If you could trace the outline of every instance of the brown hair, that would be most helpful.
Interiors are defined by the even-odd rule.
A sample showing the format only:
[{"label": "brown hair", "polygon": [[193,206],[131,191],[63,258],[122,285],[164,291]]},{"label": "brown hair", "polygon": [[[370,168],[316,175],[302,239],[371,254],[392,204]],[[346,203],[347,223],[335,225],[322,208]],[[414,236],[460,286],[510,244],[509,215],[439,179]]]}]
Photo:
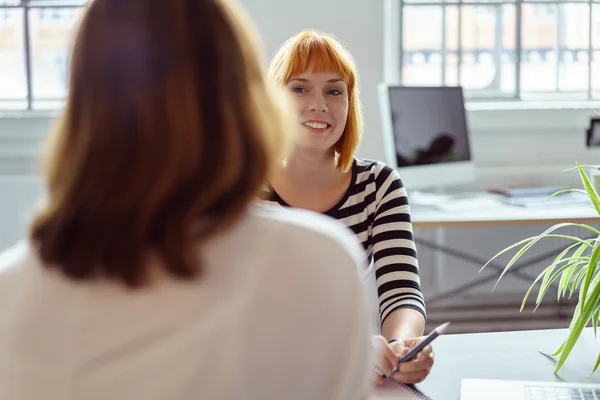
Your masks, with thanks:
[{"label": "brown hair", "polygon": [[149,250],[161,258],[168,273],[176,277],[191,278],[199,273],[199,261],[193,255],[193,243],[233,223],[254,199],[274,168],[284,144],[284,121],[280,100],[268,86],[263,72],[254,29],[245,14],[229,0],[94,0],[88,7],[79,26],[73,50],[68,97],[64,111],[49,142],[45,166],[48,198],[33,223],[31,235],[45,264],[77,280],[107,277],[134,286],[143,284],[147,275],[146,266]]},{"label": "brown hair", "polygon": [[294,77],[306,71],[312,61],[314,72],[327,72],[332,71],[339,74],[346,82],[348,86],[348,95],[349,107],[345,130],[341,138],[333,147],[338,155],[336,163],[338,170],[348,171],[352,165],[354,155],[362,137],[363,121],[358,85],[358,74],[354,59],[347,49],[333,35],[313,30],[305,30],[286,40],[274,57],[269,68],[269,77],[280,85],[286,85]]}]

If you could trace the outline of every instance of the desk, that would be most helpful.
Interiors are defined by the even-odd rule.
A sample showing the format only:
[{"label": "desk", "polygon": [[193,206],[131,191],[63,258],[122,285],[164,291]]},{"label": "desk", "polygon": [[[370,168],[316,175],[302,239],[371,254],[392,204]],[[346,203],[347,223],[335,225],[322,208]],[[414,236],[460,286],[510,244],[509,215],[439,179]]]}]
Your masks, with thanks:
[{"label": "desk", "polygon": [[[413,226],[420,229],[435,228],[464,227],[488,227],[514,225],[552,225],[564,222],[583,223],[600,223],[600,218],[591,205],[580,204],[571,206],[529,208],[511,205],[498,200],[493,207],[482,209],[474,209],[467,211],[440,211],[433,207],[418,205],[411,207],[411,215]],[[427,299],[428,306],[437,304],[455,296],[462,294],[466,291],[485,284],[498,278],[504,267],[496,263],[490,263],[488,268],[497,272],[488,276],[478,276],[474,273],[474,278],[459,287],[439,293]],[[489,259],[482,259],[466,252],[444,246],[441,240],[435,241],[415,237],[417,248],[421,246],[453,256],[469,263],[475,264],[477,269],[481,268],[495,253],[490,255]],[[554,250],[540,255],[529,261],[518,263],[509,270],[509,274],[532,283],[536,278],[522,271],[526,268],[539,262],[556,256],[558,252]],[[540,228],[540,233],[546,228]]]},{"label": "desk", "polygon": [[559,381],[587,383],[600,383],[600,369],[594,375],[590,375],[600,348],[594,337],[592,328],[586,328],[558,375],[553,374],[557,359],[547,357],[539,352],[554,353],[568,334],[567,329],[489,333],[445,335],[434,341],[435,364],[428,378],[416,387],[434,400],[459,400],[461,380],[466,378]]},{"label": "desk", "polygon": [[599,222],[600,218],[596,212],[591,206],[581,205],[562,207],[550,207],[530,208],[515,206],[498,201],[496,207],[458,212],[441,211],[431,207],[417,205],[411,207],[411,215],[413,226],[417,228],[468,227],[519,225],[554,224],[564,222],[586,223]]}]

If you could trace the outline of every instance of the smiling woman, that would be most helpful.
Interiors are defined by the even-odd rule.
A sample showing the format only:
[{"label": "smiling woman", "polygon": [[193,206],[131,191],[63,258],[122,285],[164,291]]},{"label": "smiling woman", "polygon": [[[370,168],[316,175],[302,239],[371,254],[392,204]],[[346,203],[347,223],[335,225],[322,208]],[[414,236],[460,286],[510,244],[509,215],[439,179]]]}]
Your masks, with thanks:
[{"label": "smiling woman", "polygon": [[[352,164],[354,153],[360,141],[362,130],[362,114],[354,62],[353,58],[341,44],[332,37],[312,31],[305,31],[286,41],[272,62],[269,72],[272,79],[280,85],[286,85],[295,95],[299,112],[300,122],[310,122],[310,120],[301,121],[308,116],[314,118],[330,111],[329,118],[339,117],[339,126],[344,133],[338,132],[340,137],[333,145],[332,149],[337,153],[336,166],[340,171],[348,171]],[[314,107],[309,116],[305,111],[307,107]],[[337,97],[338,101],[331,100]]]},{"label": "smiling woman", "polygon": [[[383,350],[378,367],[388,375],[393,370],[399,356],[421,339],[425,321],[425,305],[421,291],[416,249],[413,239],[410,210],[405,189],[400,178],[395,170],[378,161],[356,158],[355,153],[362,135],[362,118],[356,66],[349,51],[333,36],[315,31],[303,31],[286,41],[273,59],[269,73],[274,82],[288,89],[295,101],[297,121],[302,128],[292,153],[275,173],[266,196],[267,200],[282,206],[306,209],[332,217],[351,229],[362,244],[366,260],[374,266],[382,334],[375,337]],[[433,362],[428,345],[417,360],[404,364],[394,376],[398,380],[409,383],[421,382],[428,374]],[[380,381],[381,377],[376,374],[375,379]]]},{"label": "smiling woman", "polygon": [[[291,79],[287,86],[295,96],[301,123],[310,135],[302,135],[299,139],[299,145],[310,147],[315,146],[324,151],[335,146],[341,139],[348,114],[348,98],[346,94],[348,87],[345,80],[335,72],[313,72],[301,74]],[[310,63],[306,70],[311,71],[317,69]]]}]

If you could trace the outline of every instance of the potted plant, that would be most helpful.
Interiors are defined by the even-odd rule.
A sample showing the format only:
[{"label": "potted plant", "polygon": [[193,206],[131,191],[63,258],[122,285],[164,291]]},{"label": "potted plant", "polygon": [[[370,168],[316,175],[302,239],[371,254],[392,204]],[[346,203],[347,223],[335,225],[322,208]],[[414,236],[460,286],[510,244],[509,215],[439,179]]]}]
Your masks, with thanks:
[{"label": "potted plant", "polygon": [[[499,252],[483,266],[480,272],[492,261],[501,255],[514,249],[519,249],[506,266],[498,279],[495,288],[504,275],[518,259],[543,238],[547,237],[566,239],[570,243],[534,281],[525,295],[520,310],[522,311],[534,287],[541,280],[540,286],[536,301],[536,310],[552,283],[559,279],[558,299],[578,293],[579,297],[569,328],[568,336],[552,357],[559,357],[556,367],[555,374],[559,371],[567,359],[583,330],[591,321],[595,335],[600,316],[600,231],[589,225],[572,223],[560,223],[551,227],[539,235],[525,239]],[[577,166],[569,170],[578,170],[585,190],[575,189],[562,190],[551,195],[549,199],[557,195],[567,192],[579,192],[588,196],[595,210],[600,218],[600,197],[596,188],[585,173],[585,169],[596,169],[600,171],[600,166],[581,166],[577,162]],[[595,237],[586,239],[555,233],[559,229],[569,226],[579,227],[592,233]],[[600,354],[595,363],[592,373],[600,366]]]}]

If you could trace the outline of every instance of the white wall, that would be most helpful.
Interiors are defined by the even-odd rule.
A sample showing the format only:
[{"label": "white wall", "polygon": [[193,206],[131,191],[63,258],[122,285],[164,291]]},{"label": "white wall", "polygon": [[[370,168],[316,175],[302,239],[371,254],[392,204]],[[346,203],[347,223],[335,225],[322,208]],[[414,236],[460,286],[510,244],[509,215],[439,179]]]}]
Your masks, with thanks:
[{"label": "white wall", "polygon": [[[547,170],[547,179],[560,178],[561,168],[573,166],[575,162],[600,164],[600,149],[588,149],[585,145],[584,133],[589,124],[589,119],[596,114],[588,109],[582,107],[574,109],[472,110],[468,112],[474,158],[480,170],[501,168],[509,172],[511,166],[518,172],[515,180],[528,171]],[[45,115],[30,116],[0,115],[0,174],[25,174],[35,172],[38,157],[46,135],[50,130],[54,121],[54,117]],[[384,153],[380,131],[380,124],[376,99],[366,102],[368,90],[362,90],[365,94],[365,117],[368,128],[359,151],[359,156],[384,160]],[[375,83],[379,74],[371,74],[370,80]],[[529,167],[526,172],[519,167]]]}]

